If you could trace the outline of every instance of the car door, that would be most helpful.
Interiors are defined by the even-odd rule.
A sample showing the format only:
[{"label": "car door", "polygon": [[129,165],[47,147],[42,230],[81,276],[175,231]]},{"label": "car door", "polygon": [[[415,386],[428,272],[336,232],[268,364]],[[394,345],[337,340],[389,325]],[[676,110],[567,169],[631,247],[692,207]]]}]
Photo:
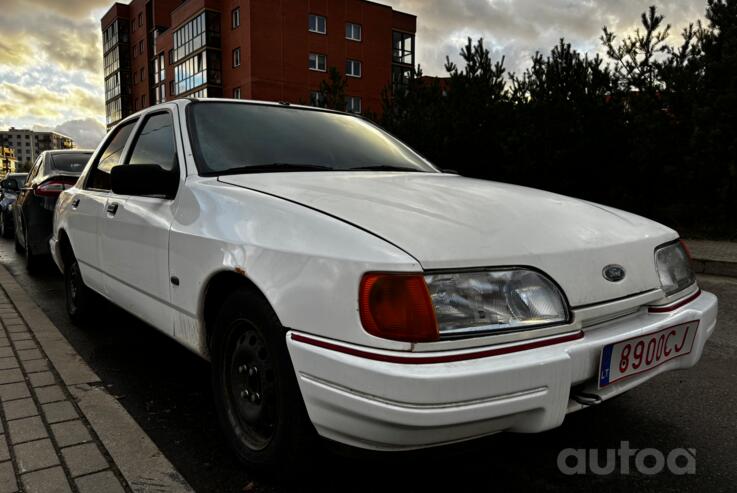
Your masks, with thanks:
[{"label": "car door", "polygon": [[[110,298],[122,307],[169,334],[173,333],[173,312],[170,305],[169,236],[173,215],[174,200],[168,197],[121,195],[111,192],[108,199],[106,210],[100,223],[101,256],[102,268],[105,273],[106,290]],[[148,113],[141,121],[137,127],[126,151],[123,166],[133,166],[145,164],[155,164],[180,177],[181,169],[174,125],[174,114],[168,109]]]},{"label": "car door", "polygon": [[23,208],[31,200],[33,192],[32,184],[39,172],[43,164],[44,156],[43,152],[36,160],[19,192],[14,209],[14,218],[16,243],[20,242],[24,247],[23,243],[25,236],[25,224],[23,216]]},{"label": "car door", "polygon": [[96,155],[86,177],[79,181],[84,183],[79,191],[72,198],[68,215],[68,232],[85,283],[91,288],[107,296],[101,267],[100,252],[99,221],[104,215],[110,191],[110,170],[120,164],[126,144],[138,120],[131,120],[123,123],[113,131]]}]

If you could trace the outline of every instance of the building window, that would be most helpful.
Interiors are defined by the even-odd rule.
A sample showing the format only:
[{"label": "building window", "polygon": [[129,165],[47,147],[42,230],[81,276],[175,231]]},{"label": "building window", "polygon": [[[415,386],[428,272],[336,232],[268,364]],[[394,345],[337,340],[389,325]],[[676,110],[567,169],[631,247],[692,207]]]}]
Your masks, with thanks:
[{"label": "building window", "polygon": [[395,31],[393,33],[393,62],[405,64],[414,65],[414,46],[415,36],[412,34]]},{"label": "building window", "polygon": [[240,48],[235,48],[232,55],[233,67],[238,67],[241,65]]},{"label": "building window", "polygon": [[309,31],[312,32],[322,34],[326,34],[326,17],[322,16],[310,14],[309,17]]},{"label": "building window", "polygon": [[362,104],[361,97],[349,96],[346,99],[346,112],[358,114],[361,114],[362,110]]},{"label": "building window", "polygon": [[162,82],[166,79],[165,72],[165,56],[163,52],[156,57],[154,64],[154,83],[157,84]]},{"label": "building window", "polygon": [[140,40],[139,42],[138,49],[139,55],[143,55],[144,53],[144,44],[143,40]]},{"label": "building window", "polygon": [[241,89],[240,87],[233,89],[233,98],[236,99],[241,99]]},{"label": "building window", "polygon": [[155,88],[156,105],[157,104],[162,103],[166,101],[165,90],[166,85],[165,84],[161,84]]},{"label": "building window", "polygon": [[146,97],[147,96],[143,95],[141,97],[141,107],[142,109],[146,107]]},{"label": "building window", "polygon": [[176,96],[175,86],[175,82],[173,80],[169,82],[169,93],[171,97]]},{"label": "building window", "polygon": [[326,70],[326,56],[321,54],[315,54],[313,53],[309,55],[309,69],[311,70],[325,72]]},{"label": "building window", "polygon": [[220,21],[219,14],[211,11],[207,11],[202,13],[174,32],[174,54],[172,63],[177,62],[183,59],[202,48],[207,47],[220,48]]},{"label": "building window", "polygon": [[140,82],[144,82],[145,77],[144,68],[141,68],[139,78]]},{"label": "building window", "polygon": [[325,103],[323,94],[319,91],[312,91],[310,95],[310,105],[316,107],[324,107]]},{"label": "building window", "polygon": [[362,63],[356,60],[352,60],[348,59],[346,63],[346,75],[352,77],[362,77]]},{"label": "building window", "polygon": [[231,16],[232,20],[232,29],[237,29],[240,25],[240,8],[235,8],[232,12]]},{"label": "building window", "polygon": [[219,51],[203,51],[191,57],[174,67],[175,77],[174,75],[175,83],[174,91],[170,90],[170,94],[175,95],[181,95],[201,86],[209,83],[216,84],[222,84],[221,70],[220,72],[221,60]]},{"label": "building window", "polygon": [[139,13],[138,16],[138,27],[141,27],[143,24],[143,13]]},{"label": "building window", "polygon": [[346,23],[346,39],[357,41],[362,41],[362,26],[358,24],[350,23]]}]

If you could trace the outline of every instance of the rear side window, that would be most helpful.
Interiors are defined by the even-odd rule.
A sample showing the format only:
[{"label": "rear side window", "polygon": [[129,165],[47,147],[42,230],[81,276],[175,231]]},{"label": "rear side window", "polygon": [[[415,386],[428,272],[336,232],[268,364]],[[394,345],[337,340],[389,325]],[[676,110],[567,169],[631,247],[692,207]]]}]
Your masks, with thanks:
[{"label": "rear side window", "polygon": [[65,153],[63,154],[52,154],[50,160],[51,168],[58,171],[79,174],[83,171],[92,153]]},{"label": "rear side window", "polygon": [[123,125],[117,129],[112,137],[105,146],[101,152],[97,162],[93,168],[87,183],[87,188],[102,190],[110,190],[110,170],[114,167],[120,164],[120,159],[129,136],[137,121],[131,121]]},{"label": "rear side window", "polygon": [[129,161],[129,165],[148,164],[155,164],[168,171],[178,170],[176,143],[171,113],[166,112],[153,114],[146,120],[133,145]]}]

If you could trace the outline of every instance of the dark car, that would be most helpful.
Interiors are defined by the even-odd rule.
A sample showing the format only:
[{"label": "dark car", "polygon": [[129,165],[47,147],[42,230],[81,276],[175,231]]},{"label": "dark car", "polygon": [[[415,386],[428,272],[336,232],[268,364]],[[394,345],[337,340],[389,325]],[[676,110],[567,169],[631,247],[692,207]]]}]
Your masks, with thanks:
[{"label": "dark car", "polygon": [[41,153],[30,172],[18,196],[13,210],[15,227],[15,248],[20,253],[25,252],[26,263],[29,270],[33,268],[39,256],[49,254],[49,240],[52,233],[53,215],[56,202],[61,192],[75,184],[93,152],[86,150],[54,150]]},{"label": "dark car", "polygon": [[0,236],[7,238],[12,237],[14,229],[13,210],[18,194],[29,173],[12,173],[7,175],[0,183]]}]

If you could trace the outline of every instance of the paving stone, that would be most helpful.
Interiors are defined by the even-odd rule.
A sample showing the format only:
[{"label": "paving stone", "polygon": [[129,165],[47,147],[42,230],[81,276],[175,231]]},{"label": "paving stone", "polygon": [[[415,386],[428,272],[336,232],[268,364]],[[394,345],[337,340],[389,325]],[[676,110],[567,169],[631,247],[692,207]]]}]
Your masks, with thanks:
[{"label": "paving stone", "polygon": [[22,382],[26,379],[25,378],[19,368],[0,370],[0,384],[4,384]]},{"label": "paving stone", "polygon": [[57,385],[52,385],[52,386],[36,388],[34,390],[39,403],[44,404],[63,400],[66,398],[61,388]]},{"label": "paving stone", "polygon": [[16,444],[48,437],[46,430],[40,417],[36,416],[34,417],[24,418],[8,422],[8,432],[10,436],[11,443]]},{"label": "paving stone", "polygon": [[13,420],[38,415],[38,409],[32,398],[24,398],[3,403],[3,410],[7,420]]},{"label": "paving stone", "polygon": [[26,361],[21,361],[21,364],[26,373],[30,373],[48,370],[49,366],[48,360],[44,359],[40,359],[36,360]]},{"label": "paving stone", "polygon": [[9,339],[8,338],[3,336],[4,337],[0,337],[0,347],[9,347],[10,345]]},{"label": "paving stone", "polygon": [[0,398],[4,401],[28,397],[30,397],[30,393],[27,386],[25,382],[20,382],[16,383],[12,383],[0,385]]},{"label": "paving stone", "polygon": [[110,470],[97,473],[78,478],[75,481],[80,493],[98,493],[102,492],[109,493],[123,493],[125,491],[116,477]]},{"label": "paving stone", "polygon": [[[7,439],[6,435],[0,435],[0,461],[4,461],[10,459],[9,447],[8,449]],[[1,488],[0,491],[2,491]]]},{"label": "paving stone", "polygon": [[26,325],[22,323],[18,323],[16,324],[6,325],[5,329],[6,327],[7,332],[11,334],[14,333],[26,332],[27,330]]},{"label": "paving stone", "polygon": [[8,461],[6,462],[0,463],[0,493],[14,493],[18,490],[18,486],[13,467],[12,462]]},{"label": "paving stone", "polygon": [[17,353],[19,359],[23,361],[39,359],[44,358],[38,349],[26,349],[24,350],[18,350]]},{"label": "paving stone", "polygon": [[26,493],[70,493],[72,490],[61,467],[55,467],[21,475],[21,480],[24,486]]},{"label": "paving stone", "polygon": [[16,368],[20,365],[18,365],[18,360],[14,357],[3,357],[1,358],[0,359],[0,369],[3,369]]},{"label": "paving stone", "polygon": [[29,339],[27,340],[14,341],[14,345],[16,350],[19,350],[34,349],[38,347],[34,341]]},{"label": "paving stone", "polygon": [[82,443],[87,442],[92,440],[90,433],[81,420],[75,420],[60,423],[52,424],[51,429],[54,436],[59,447],[64,447],[72,445],[76,445]]},{"label": "paving stone", "polygon": [[14,446],[14,451],[20,474],[50,467],[59,464],[59,458],[50,439],[43,439]]},{"label": "paving stone", "polygon": [[9,347],[4,347],[0,346],[0,357],[7,357],[14,356],[12,347],[7,346]]},{"label": "paving stone", "polygon": [[75,477],[99,471],[108,468],[108,464],[106,460],[99,450],[96,444],[92,443],[73,446],[62,449],[62,454],[72,477]]},{"label": "paving stone", "polygon": [[70,401],[60,401],[52,403],[41,405],[45,416],[48,423],[55,423],[63,421],[67,421],[79,417]]},{"label": "paving stone", "polygon": [[32,387],[42,387],[51,385],[55,383],[55,378],[53,374],[48,371],[44,371],[46,372],[41,372],[29,374],[28,377]]},{"label": "paving stone", "polygon": [[[12,332],[9,334],[9,338],[14,342],[18,341],[31,340],[32,338],[31,333],[27,331],[24,331],[20,332]],[[16,347],[17,349],[17,345],[16,343]]]}]

